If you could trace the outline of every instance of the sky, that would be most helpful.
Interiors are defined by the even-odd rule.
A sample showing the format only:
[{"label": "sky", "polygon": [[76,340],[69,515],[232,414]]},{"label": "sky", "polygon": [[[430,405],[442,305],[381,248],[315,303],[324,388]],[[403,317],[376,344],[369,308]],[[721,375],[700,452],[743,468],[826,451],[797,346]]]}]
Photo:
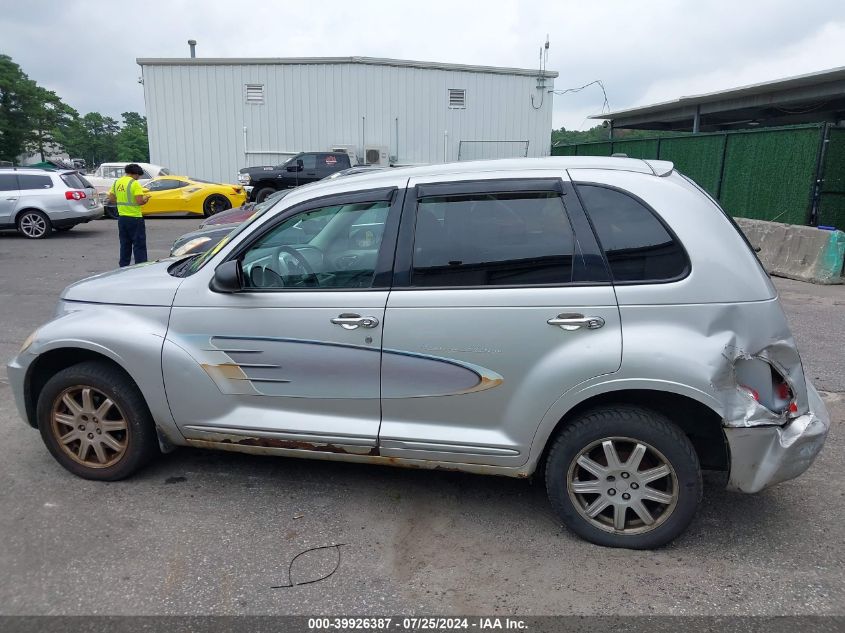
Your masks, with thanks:
[{"label": "sky", "polygon": [[[526,68],[538,68],[541,48],[548,34],[550,45],[547,68],[560,73],[554,88],[562,90],[601,80],[606,88],[609,107],[616,110],[845,65],[845,19],[840,0],[613,0],[582,2],[566,0],[427,0],[423,2],[376,0],[319,4],[289,0],[177,0],[124,3],[89,0],[4,0],[0,20],[0,54],[10,55],[34,81],[55,92],[81,113],[96,111],[118,118],[122,111],[145,111],[137,57],[188,57],[187,39],[196,39],[198,57],[308,57],[363,56]],[[586,117],[602,112],[604,96],[596,85],[579,92],[554,97],[553,128],[586,129],[596,124]]]}]

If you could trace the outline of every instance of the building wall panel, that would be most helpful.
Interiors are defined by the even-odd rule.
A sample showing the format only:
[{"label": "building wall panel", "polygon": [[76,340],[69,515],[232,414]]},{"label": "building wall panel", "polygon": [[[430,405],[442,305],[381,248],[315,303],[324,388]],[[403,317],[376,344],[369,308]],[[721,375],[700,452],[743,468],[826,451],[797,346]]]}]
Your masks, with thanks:
[{"label": "building wall panel", "polygon": [[[535,76],[353,63],[205,64],[156,64],[150,59],[142,65],[152,162],[168,166],[175,173],[224,182],[234,182],[240,167],[280,163],[295,152],[325,150],[335,144],[352,145],[363,158],[363,144],[385,146],[401,165],[457,161],[461,140],[528,141],[528,156],[548,156],[553,96],[546,93],[542,108],[533,108],[530,95],[540,98]],[[519,143],[490,144],[483,155],[462,153],[462,158],[511,157]],[[245,84],[264,84],[264,104],[248,104],[245,100]],[[449,88],[466,89],[466,109],[448,108]],[[554,87],[547,77],[547,89]]]}]

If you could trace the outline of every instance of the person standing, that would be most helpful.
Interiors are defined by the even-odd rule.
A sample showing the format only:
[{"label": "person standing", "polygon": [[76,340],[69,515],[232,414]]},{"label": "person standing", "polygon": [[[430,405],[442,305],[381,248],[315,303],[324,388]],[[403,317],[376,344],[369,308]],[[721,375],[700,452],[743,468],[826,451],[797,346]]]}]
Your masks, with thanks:
[{"label": "person standing", "polygon": [[109,194],[109,202],[117,205],[118,215],[118,225],[120,248],[119,267],[129,266],[133,251],[135,264],[147,262],[147,255],[145,226],[141,208],[150,199],[149,195],[144,195],[142,187],[137,181],[143,174],[142,168],[137,164],[132,163],[125,166],[125,176],[115,181]]}]

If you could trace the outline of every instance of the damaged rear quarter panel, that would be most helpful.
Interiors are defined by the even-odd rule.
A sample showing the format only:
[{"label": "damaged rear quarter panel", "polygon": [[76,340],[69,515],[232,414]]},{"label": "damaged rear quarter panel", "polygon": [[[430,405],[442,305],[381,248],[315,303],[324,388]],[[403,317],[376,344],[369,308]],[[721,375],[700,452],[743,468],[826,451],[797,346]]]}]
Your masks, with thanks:
[{"label": "damaged rear quarter panel", "polygon": [[786,416],[767,410],[737,385],[735,363],[739,358],[759,358],[768,361],[789,380],[801,413],[807,410],[807,391],[801,363],[782,310],[776,298],[766,301],[722,304],[718,303],[682,305],[636,305],[620,306],[623,324],[624,350],[620,377],[661,379],[670,376],[676,381],[707,393],[711,398],[710,406],[723,418],[723,424],[728,427],[743,427],[786,423]]}]

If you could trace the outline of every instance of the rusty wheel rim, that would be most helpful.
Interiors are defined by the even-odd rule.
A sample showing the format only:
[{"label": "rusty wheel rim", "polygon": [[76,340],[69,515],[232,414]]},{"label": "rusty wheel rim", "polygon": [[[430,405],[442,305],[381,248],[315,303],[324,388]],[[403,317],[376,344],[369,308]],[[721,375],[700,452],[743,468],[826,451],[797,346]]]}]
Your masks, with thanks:
[{"label": "rusty wheel rim", "polygon": [[51,413],[51,431],[61,450],[74,461],[88,468],[102,469],[110,467],[119,462],[126,452],[130,437],[129,426],[123,413],[115,402],[108,395],[93,387],[86,385],[77,385],[66,389],[59,394],[54,401]]}]

